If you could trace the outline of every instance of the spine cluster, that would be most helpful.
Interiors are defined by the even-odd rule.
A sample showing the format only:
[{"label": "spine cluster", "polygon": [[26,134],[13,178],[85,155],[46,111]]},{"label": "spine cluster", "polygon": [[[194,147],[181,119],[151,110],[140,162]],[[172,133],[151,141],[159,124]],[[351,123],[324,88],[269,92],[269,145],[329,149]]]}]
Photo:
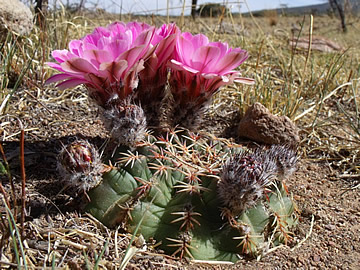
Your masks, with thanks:
[{"label": "spine cluster", "polygon": [[245,151],[239,154],[232,156],[224,165],[222,169],[221,179],[218,184],[218,193],[225,206],[229,208],[234,215],[238,215],[247,209],[255,205],[259,199],[263,197],[265,188],[271,184],[275,179],[282,180],[290,176],[296,169],[296,165],[298,158],[295,150],[287,146],[277,145],[273,145],[269,149],[259,148],[253,152]]}]

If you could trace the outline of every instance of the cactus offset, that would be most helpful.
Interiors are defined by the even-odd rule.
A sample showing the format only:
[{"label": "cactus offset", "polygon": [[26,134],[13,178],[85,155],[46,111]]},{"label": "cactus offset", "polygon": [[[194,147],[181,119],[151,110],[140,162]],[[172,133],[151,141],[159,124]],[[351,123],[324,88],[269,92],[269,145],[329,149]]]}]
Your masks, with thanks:
[{"label": "cactus offset", "polygon": [[[225,201],[223,196],[219,196],[224,180],[219,177],[221,171],[227,170],[234,157],[223,165],[229,156],[245,158],[254,154],[247,151],[242,153],[242,148],[225,140],[201,136],[183,131],[169,132],[166,137],[158,138],[149,135],[146,141],[134,151],[122,149],[118,155],[118,168],[106,173],[101,184],[88,192],[91,202],[87,205],[86,210],[106,225],[112,227],[121,223],[129,231],[133,233],[138,226],[138,232],[148,239],[153,237],[168,254],[176,256],[207,260],[221,260],[236,261],[238,254],[258,254],[268,245],[275,245],[289,240],[291,227],[297,222],[293,214],[294,204],[284,191],[281,184],[268,178],[261,178],[263,182],[255,193],[259,196],[251,203],[244,204],[236,199],[240,207],[234,212]],[[266,192],[268,196],[260,196]],[[254,174],[258,174],[257,168]]]},{"label": "cactus offset", "polygon": [[[255,205],[259,199],[263,196],[264,189],[274,178],[275,167],[271,161],[264,164],[262,158],[257,152],[251,154],[248,150],[243,152],[230,158],[224,166],[221,175],[221,180],[218,184],[219,195],[225,205],[229,207],[230,211],[235,215],[238,215],[246,209]],[[266,168],[267,164],[271,165]]]}]

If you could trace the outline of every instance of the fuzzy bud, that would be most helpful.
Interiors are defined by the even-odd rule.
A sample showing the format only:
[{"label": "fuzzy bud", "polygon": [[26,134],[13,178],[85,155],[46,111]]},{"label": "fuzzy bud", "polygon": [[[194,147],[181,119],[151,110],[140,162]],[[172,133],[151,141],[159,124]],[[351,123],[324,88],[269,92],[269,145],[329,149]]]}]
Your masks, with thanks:
[{"label": "fuzzy bud", "polygon": [[63,147],[58,157],[58,169],[61,175],[68,185],[76,188],[81,191],[86,191],[96,186],[100,183],[102,174],[103,167],[100,161],[99,155],[97,151],[94,146],[85,140],[77,140]]},{"label": "fuzzy bud", "polygon": [[293,147],[285,145],[272,145],[268,151],[267,149],[266,155],[269,156],[273,157],[276,163],[276,171],[278,176],[280,180],[285,179],[292,175],[295,171],[298,158],[296,151]]},{"label": "fuzzy bud", "polygon": [[126,145],[132,147],[138,142],[144,139],[146,132],[147,123],[145,115],[143,110],[140,106],[135,104],[131,104],[129,99],[124,100],[114,99],[108,105],[103,114],[103,118],[106,128],[110,131],[111,137],[118,145]]},{"label": "fuzzy bud", "polygon": [[271,147],[267,149],[263,148],[259,148],[255,151],[259,157],[259,160],[264,164],[265,168],[263,169],[269,170],[265,167],[268,167],[275,168],[275,172],[277,176],[278,180],[283,180],[287,178],[292,175],[295,171],[298,158],[296,151],[293,146],[283,145],[271,145]]},{"label": "fuzzy bud", "polygon": [[274,179],[275,167],[275,163],[271,162],[264,164],[261,156],[258,152],[251,153],[247,151],[242,152],[242,153],[235,155],[228,160],[222,168],[221,179],[218,183],[218,193],[223,202],[231,211],[235,215],[237,215],[248,208],[253,206],[257,203],[258,199],[262,197],[265,186],[269,184]]}]

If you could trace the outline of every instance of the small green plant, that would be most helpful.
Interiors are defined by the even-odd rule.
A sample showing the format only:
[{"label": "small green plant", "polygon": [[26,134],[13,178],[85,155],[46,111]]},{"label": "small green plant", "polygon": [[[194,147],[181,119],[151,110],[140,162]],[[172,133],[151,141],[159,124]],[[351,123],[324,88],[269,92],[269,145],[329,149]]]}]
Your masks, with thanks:
[{"label": "small green plant", "polygon": [[353,133],[350,135],[360,143],[360,109],[358,105],[356,90],[356,82],[354,81],[351,85],[352,96],[351,100],[355,109],[355,113],[351,113],[345,110],[344,106],[339,102],[337,102],[337,106],[340,111],[344,114],[347,120],[348,124],[351,128],[353,132]]}]

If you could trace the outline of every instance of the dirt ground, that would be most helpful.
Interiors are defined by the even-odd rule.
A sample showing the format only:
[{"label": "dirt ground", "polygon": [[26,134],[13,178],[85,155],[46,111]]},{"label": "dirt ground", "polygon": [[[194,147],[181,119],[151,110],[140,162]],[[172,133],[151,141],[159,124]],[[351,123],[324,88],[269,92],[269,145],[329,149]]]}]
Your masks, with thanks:
[{"label": "dirt ground", "polygon": [[[115,232],[105,228],[79,211],[79,202],[75,200],[65,191],[56,171],[56,154],[63,144],[76,135],[85,137],[100,147],[107,137],[96,109],[88,100],[83,90],[77,89],[61,93],[47,90],[48,95],[37,99],[35,93],[30,93],[25,90],[18,92],[12,102],[8,112],[1,120],[1,135],[4,139],[2,143],[16,181],[17,190],[20,190],[19,154],[19,118],[25,129],[25,157],[27,192],[26,240],[28,244],[29,253],[33,255],[29,260],[38,265],[50,265],[49,238],[53,243],[59,238],[60,244],[52,248],[63,267],[67,265],[72,269],[81,269],[83,265],[80,256],[82,250],[64,241],[59,235],[77,229],[77,234],[72,237],[71,241],[89,247],[89,243],[100,252],[105,239],[113,237]],[[185,261],[174,260],[160,253],[155,253],[150,249],[135,256],[128,265],[126,269],[245,269],[360,269],[360,197],[358,188],[351,189],[356,182],[341,180],[338,176],[340,172],[335,170],[325,162],[315,162],[303,158],[299,163],[297,173],[286,183],[298,207],[300,222],[294,234],[294,240],[290,247],[282,246],[268,254],[259,260],[243,258],[234,266],[198,264]],[[114,269],[108,262],[117,259],[112,249],[117,246],[110,242],[108,251],[104,256],[104,264],[107,269]],[[121,250],[126,249],[127,240],[117,247]],[[9,183],[3,178],[3,182],[9,192]],[[228,121],[228,130],[234,128]],[[7,247],[3,250],[6,255]]]}]

